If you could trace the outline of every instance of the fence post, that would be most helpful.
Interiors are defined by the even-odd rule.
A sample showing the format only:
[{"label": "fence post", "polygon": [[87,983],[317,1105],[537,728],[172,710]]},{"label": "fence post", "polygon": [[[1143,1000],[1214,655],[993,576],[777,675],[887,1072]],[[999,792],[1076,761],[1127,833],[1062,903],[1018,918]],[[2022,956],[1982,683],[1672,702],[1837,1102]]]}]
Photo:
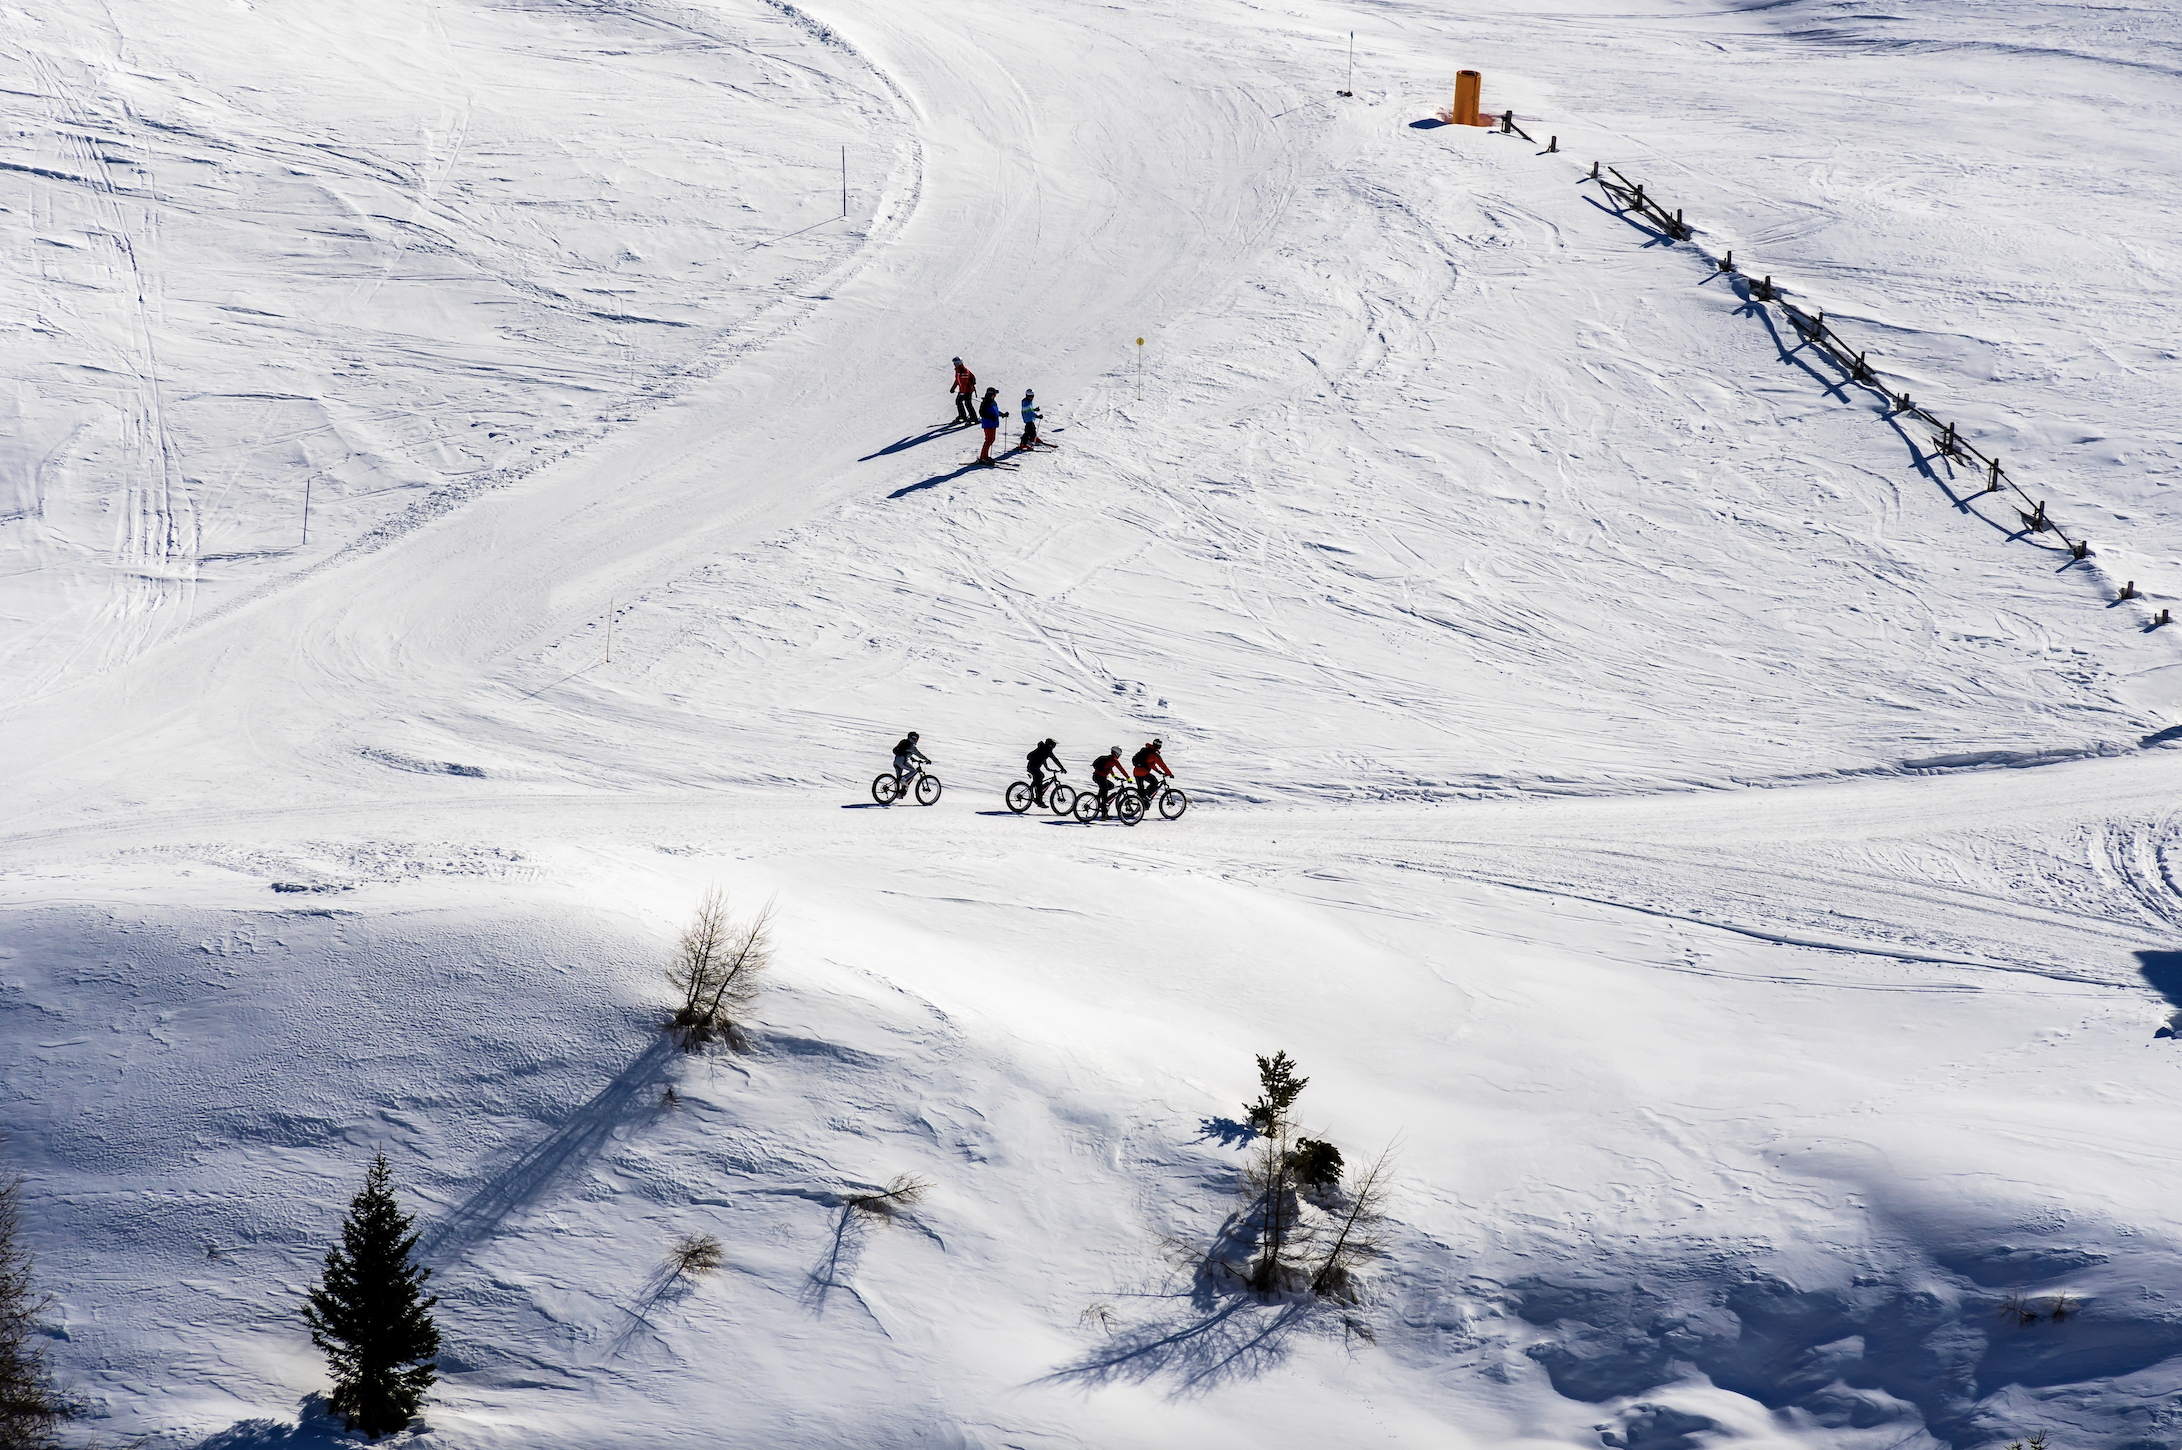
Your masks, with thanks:
[{"label": "fence post", "polygon": [[1557,134],[1549,137],[1548,155],[1557,153]]}]

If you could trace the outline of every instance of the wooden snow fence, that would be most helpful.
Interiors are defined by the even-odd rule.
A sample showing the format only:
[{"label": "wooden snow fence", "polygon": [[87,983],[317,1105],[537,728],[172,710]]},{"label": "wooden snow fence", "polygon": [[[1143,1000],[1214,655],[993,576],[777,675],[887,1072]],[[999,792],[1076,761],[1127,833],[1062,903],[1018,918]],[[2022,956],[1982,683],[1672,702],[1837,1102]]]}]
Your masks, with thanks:
[{"label": "wooden snow fence", "polygon": [[[1986,477],[1985,493],[2011,489],[2029,509],[2017,508],[2023,533],[2054,533],[2077,561],[2087,558],[2091,551],[2087,539],[2073,539],[2047,515],[2044,500],[2034,500],[2006,471],[1997,455],[1988,455],[1961,436],[1953,422],[1943,422],[1927,409],[1914,403],[1907,391],[1896,394],[1880,384],[1864,350],[1853,348],[1821,311],[1808,312],[1787,301],[1768,274],[1762,281],[1745,277],[1750,299],[1779,305],[1803,340],[1833,360],[1853,382],[1868,386],[1887,399],[1896,417],[1913,417],[1931,426],[1934,456],[1981,467]],[[1688,241],[1694,236],[1679,207],[1670,214],[1664,204],[1612,167],[1594,162],[1590,176],[1624,210],[1634,210],[1673,240]],[[1732,251],[1713,261],[1719,271],[1736,274]]]}]

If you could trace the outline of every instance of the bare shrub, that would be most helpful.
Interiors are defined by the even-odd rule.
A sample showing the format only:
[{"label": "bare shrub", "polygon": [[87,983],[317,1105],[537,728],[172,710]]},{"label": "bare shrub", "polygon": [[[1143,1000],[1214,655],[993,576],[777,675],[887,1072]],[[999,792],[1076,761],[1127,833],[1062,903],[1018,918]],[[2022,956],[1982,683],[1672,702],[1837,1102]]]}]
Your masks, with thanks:
[{"label": "bare shrub", "polygon": [[57,1429],[80,1412],[82,1407],[59,1392],[53,1383],[43,1347],[34,1342],[38,1320],[53,1301],[35,1291],[30,1254],[20,1245],[20,1178],[0,1184],[0,1444],[11,1450],[43,1450],[58,1445]]},{"label": "bare shrub", "polygon": [[921,1201],[932,1186],[929,1181],[914,1175],[902,1174],[892,1178],[883,1189],[872,1193],[848,1196],[846,1202],[849,1209],[877,1218],[890,1218],[899,1210],[914,1206]]},{"label": "bare shrub", "polygon": [[1079,1317],[1079,1322],[1091,1325],[1110,1335],[1114,1332],[1118,1317],[1111,1304],[1100,1302],[1091,1304],[1082,1311]]},{"label": "bare shrub", "polygon": [[674,1274],[693,1279],[700,1278],[719,1268],[724,1261],[724,1249],[719,1240],[709,1233],[683,1235],[677,1239],[669,1252],[667,1261]]},{"label": "bare shrub", "polygon": [[742,1040],[740,1021],[754,1007],[762,988],[762,978],[773,956],[770,929],[776,908],[770,900],[753,918],[740,922],[731,914],[727,897],[716,885],[707,890],[679,940],[676,955],[667,972],[669,982],[683,997],[671,1024],[691,1052],[718,1038],[737,1044]]},{"label": "bare shrub", "polygon": [[2010,1292],[2002,1302],[1997,1312],[2000,1317],[2020,1327],[2036,1323],[2043,1317],[2036,1304],[2019,1293]]},{"label": "bare shrub", "polygon": [[1330,1234],[1330,1243],[1311,1279],[1314,1294],[1356,1303],[1355,1270],[1362,1264],[1387,1252],[1384,1205],[1392,1187],[1393,1146],[1388,1146],[1364,1173],[1351,1179],[1347,1187],[1347,1203]]}]

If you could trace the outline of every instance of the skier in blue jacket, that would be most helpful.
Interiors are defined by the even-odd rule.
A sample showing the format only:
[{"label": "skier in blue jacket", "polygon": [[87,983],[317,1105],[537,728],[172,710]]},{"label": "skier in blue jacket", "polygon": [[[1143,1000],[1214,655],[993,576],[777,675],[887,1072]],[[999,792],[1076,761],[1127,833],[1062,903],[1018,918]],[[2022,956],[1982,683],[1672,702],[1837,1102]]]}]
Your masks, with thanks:
[{"label": "skier in blue jacket", "polygon": [[1028,450],[1041,444],[1037,429],[1038,411],[1033,390],[1027,389],[1021,401],[1019,412],[1022,424],[1022,433],[1018,450]]},{"label": "skier in blue jacket", "polygon": [[984,433],[984,446],[976,462],[991,465],[995,463],[990,452],[995,442],[1003,413],[997,406],[997,387],[987,387],[980,407],[979,420]]}]

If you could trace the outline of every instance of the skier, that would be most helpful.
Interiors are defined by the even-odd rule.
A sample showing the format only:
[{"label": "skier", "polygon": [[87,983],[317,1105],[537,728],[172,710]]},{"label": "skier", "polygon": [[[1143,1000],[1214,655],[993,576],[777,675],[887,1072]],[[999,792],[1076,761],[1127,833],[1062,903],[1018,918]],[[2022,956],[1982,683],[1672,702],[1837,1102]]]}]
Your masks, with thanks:
[{"label": "skier", "polygon": [[976,382],[975,375],[965,365],[960,356],[953,359],[954,378],[951,391],[955,398],[957,423],[968,424],[976,421],[974,402]]},{"label": "skier", "polygon": [[1121,749],[1118,745],[1111,748],[1107,754],[1096,759],[1092,766],[1093,778],[1098,790],[1097,801],[1099,819],[1107,818],[1110,801],[1119,784],[1118,778],[1123,770]]},{"label": "skier", "polygon": [[918,747],[919,733],[913,730],[893,748],[893,769],[900,786],[905,792],[915,772],[915,766],[920,763],[930,763],[929,759]]},{"label": "skier", "polygon": [[996,440],[1001,418],[1006,415],[998,408],[996,387],[987,387],[979,412],[979,421],[985,434],[983,448],[976,462],[987,465],[994,465],[995,461],[991,456],[991,450]]},{"label": "skier", "polygon": [[1162,742],[1155,738],[1132,756],[1133,778],[1138,789],[1149,802],[1162,777],[1171,778],[1173,774],[1160,756]]},{"label": "skier", "polygon": [[1037,429],[1038,412],[1033,391],[1027,388],[1020,405],[1020,416],[1022,424],[1022,432],[1018,450],[1026,451],[1041,444]]},{"label": "skier", "polygon": [[1046,793],[1053,780],[1067,771],[1057,757],[1057,741],[1051,737],[1041,741],[1026,758],[1026,767],[1035,802],[1043,806],[1046,802]]}]

